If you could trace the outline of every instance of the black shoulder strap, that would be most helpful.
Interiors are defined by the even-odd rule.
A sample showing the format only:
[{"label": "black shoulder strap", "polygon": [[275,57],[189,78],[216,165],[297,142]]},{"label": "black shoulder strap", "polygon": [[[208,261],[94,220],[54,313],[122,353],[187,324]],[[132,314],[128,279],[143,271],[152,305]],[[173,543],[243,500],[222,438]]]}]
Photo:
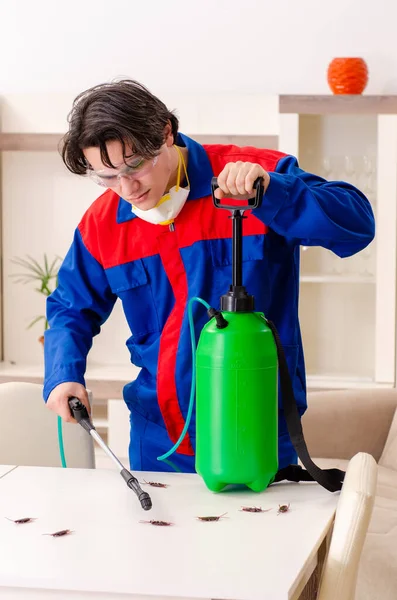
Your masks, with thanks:
[{"label": "black shoulder strap", "polygon": [[341,490],[345,474],[346,473],[338,469],[321,469],[313,462],[309,454],[304,437],[299,413],[293,391],[293,388],[284,351],[276,328],[272,322],[266,321],[273,334],[275,340],[277,351],[284,413],[290,438],[293,445],[302,463],[307,470],[306,472],[298,465],[291,465],[279,471],[276,476],[275,481],[279,481],[286,479],[293,481],[316,481],[323,487],[332,492]]}]

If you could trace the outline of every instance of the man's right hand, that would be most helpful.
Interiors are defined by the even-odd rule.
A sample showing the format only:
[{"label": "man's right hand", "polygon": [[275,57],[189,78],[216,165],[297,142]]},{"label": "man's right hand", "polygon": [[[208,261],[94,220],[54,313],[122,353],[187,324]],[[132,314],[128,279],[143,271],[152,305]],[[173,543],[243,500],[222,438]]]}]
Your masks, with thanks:
[{"label": "man's right hand", "polygon": [[76,382],[66,382],[60,384],[51,391],[46,404],[48,408],[60,416],[66,422],[71,422],[76,423],[76,420],[72,416],[69,406],[68,401],[71,397],[77,397],[86,407],[89,414],[90,414],[90,408],[87,391],[84,386]]}]

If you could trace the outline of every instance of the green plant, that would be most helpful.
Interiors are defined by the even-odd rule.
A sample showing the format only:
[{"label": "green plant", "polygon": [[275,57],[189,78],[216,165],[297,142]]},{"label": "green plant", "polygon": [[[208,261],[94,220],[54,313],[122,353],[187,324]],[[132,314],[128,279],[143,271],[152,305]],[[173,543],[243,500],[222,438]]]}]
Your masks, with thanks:
[{"label": "green plant", "polygon": [[[20,258],[16,258],[10,261],[25,270],[23,273],[12,274],[11,277],[16,278],[14,283],[33,284],[39,283],[35,290],[47,297],[53,292],[58,283],[58,272],[62,259],[56,256],[50,264],[45,253],[42,265],[35,259],[28,255],[26,259]],[[48,322],[45,315],[40,315],[35,317],[27,327],[29,329],[42,320],[44,320],[44,330],[48,330]],[[51,283],[55,279],[55,284],[52,289]]]}]

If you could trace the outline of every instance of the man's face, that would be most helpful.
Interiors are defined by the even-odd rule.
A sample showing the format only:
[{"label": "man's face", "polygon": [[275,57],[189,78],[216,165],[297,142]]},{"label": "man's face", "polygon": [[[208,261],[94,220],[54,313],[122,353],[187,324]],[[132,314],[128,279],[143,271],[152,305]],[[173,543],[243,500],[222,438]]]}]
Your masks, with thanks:
[{"label": "man's face", "polygon": [[118,168],[112,169],[102,164],[99,147],[90,147],[83,150],[84,154],[96,175],[101,180],[103,185],[111,189],[124,199],[142,210],[148,210],[155,207],[167,189],[167,185],[173,172],[175,157],[172,151],[173,137],[167,127],[165,141],[156,158],[143,161],[133,153],[132,149],[127,147],[123,156],[123,147],[119,141],[111,141],[106,144],[111,163]]}]

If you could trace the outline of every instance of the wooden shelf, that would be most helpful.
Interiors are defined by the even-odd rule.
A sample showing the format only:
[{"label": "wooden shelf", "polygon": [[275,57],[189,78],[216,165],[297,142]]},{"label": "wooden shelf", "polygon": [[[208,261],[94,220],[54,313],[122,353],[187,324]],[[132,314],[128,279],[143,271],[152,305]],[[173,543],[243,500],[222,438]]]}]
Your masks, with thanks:
[{"label": "wooden shelf", "polygon": [[59,142],[60,142],[63,136],[62,134],[30,133],[0,133],[0,151],[38,151],[47,152],[58,151]]},{"label": "wooden shelf", "polygon": [[95,426],[97,429],[106,430],[108,429],[109,424],[107,419],[103,418],[95,419],[97,418],[93,417],[93,422]]},{"label": "wooden shelf", "polygon": [[325,284],[330,283],[353,284],[376,284],[375,277],[371,276],[357,276],[349,275],[345,276],[341,275],[303,275],[299,278],[301,283],[323,283]]},{"label": "wooden shelf", "polygon": [[219,144],[243,146],[252,146],[258,148],[265,148],[278,150],[279,144],[278,135],[260,135],[262,134],[254,135],[232,134],[228,135],[218,134],[197,134],[189,133],[187,135],[202,145],[209,144]]},{"label": "wooden shelf", "polygon": [[313,375],[307,374],[307,390],[336,389],[388,389],[393,387],[393,383],[376,383],[373,379],[369,378],[340,375]]},{"label": "wooden shelf", "polygon": [[397,114],[397,95],[378,96],[354,95],[328,95],[279,95],[279,113],[320,115],[333,114],[349,114],[353,115],[374,114]]},{"label": "wooden shelf", "polygon": [[[58,133],[0,133],[0,151],[36,151],[47,152],[58,151],[59,144],[64,134]],[[187,134],[187,135],[201,144],[233,144],[238,145],[251,146],[274,149],[278,149],[278,135],[240,135],[242,134],[221,135]]]}]

